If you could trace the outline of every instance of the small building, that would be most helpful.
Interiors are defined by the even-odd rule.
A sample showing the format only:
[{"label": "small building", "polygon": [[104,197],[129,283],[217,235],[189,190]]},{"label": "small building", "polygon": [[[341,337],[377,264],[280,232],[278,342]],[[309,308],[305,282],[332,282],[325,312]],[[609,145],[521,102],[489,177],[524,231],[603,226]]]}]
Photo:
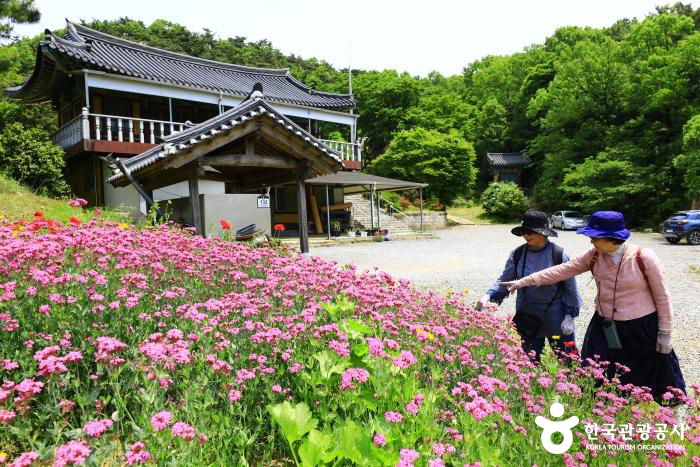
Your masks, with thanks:
[{"label": "small building", "polygon": [[493,174],[493,181],[512,182],[522,187],[522,169],[532,162],[524,152],[511,152],[509,153],[487,153],[487,161],[489,169]]}]

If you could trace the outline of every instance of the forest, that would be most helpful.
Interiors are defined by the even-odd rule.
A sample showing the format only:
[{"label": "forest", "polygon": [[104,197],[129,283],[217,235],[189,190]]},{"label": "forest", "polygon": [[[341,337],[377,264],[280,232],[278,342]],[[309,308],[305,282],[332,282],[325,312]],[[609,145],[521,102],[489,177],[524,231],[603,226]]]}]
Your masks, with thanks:
[{"label": "forest", "polygon": [[[644,19],[622,19],[604,29],[562,26],[541,44],[531,44],[520,52],[504,56],[489,56],[465,65],[461,74],[447,77],[435,72],[423,77],[387,70],[351,70],[353,91],[358,103],[358,137],[365,138],[365,167],[368,172],[430,183],[429,195],[448,205],[458,197],[473,199],[485,188],[491,178],[485,162],[487,152],[525,151],[533,162],[524,175],[531,204],[548,211],[571,207],[588,212],[603,209],[623,210],[631,225],[651,227],[675,209],[689,208],[692,200],[700,198],[700,9],[678,3],[661,7]],[[112,21],[85,21],[86,26],[126,39],[185,54],[242,65],[290,69],[292,74],[306,84],[323,91],[348,92],[348,69],[336,69],[324,60],[284,54],[267,40],[253,42],[239,36],[220,38],[208,30],[198,32],[162,19],[149,25],[127,17]],[[26,106],[2,97],[0,101],[0,171],[13,150],[53,151],[47,137],[56,128],[52,110]],[[8,38],[0,49],[0,84],[3,88],[19,84],[32,73],[38,37]],[[47,192],[57,194],[66,187],[58,184]],[[334,138],[348,137],[335,131]]]}]

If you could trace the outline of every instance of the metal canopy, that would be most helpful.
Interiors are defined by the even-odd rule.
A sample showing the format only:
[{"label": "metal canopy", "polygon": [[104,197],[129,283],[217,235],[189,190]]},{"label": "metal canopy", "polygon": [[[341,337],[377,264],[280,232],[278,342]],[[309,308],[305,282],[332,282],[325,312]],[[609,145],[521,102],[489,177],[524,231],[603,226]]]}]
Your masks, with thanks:
[{"label": "metal canopy", "polygon": [[397,191],[411,189],[425,188],[429,184],[421,183],[411,182],[368,174],[360,172],[341,171],[334,174],[320,176],[307,180],[306,183],[312,185],[338,185],[343,186],[345,194],[352,194],[365,193],[369,191],[366,187],[370,186],[376,191]]}]

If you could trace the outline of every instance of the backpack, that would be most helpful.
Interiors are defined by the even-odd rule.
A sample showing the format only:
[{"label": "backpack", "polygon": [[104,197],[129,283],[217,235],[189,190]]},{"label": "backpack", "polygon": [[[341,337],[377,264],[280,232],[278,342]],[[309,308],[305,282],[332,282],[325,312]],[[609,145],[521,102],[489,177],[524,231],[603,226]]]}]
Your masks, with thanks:
[{"label": "backpack", "polygon": [[[563,261],[563,248],[555,243],[552,252],[552,257],[553,265],[560,265]],[[513,262],[514,260],[514,270],[516,273],[516,279],[517,277],[517,270],[519,262],[528,244],[523,244],[514,251]]]},{"label": "backpack", "polygon": [[[641,255],[641,246],[637,250],[635,257],[637,264],[651,292],[651,288],[649,285],[649,281],[647,276],[644,262]],[[593,274],[593,269],[598,260],[599,256],[599,252],[596,250],[591,258],[590,267],[591,274]]]}]

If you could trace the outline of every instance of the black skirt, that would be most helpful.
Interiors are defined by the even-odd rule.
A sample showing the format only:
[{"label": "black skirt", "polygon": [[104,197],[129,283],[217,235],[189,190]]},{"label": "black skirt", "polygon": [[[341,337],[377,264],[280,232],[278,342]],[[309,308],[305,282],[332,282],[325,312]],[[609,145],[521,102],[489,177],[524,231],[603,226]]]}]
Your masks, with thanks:
[{"label": "black skirt", "polygon": [[[649,387],[654,399],[661,404],[663,395],[669,386],[680,389],[685,393],[686,387],[675,350],[668,354],[663,354],[656,351],[656,345],[658,330],[658,316],[655,312],[640,318],[624,321],[615,321],[619,337],[622,343],[622,350],[609,350],[602,326],[603,318],[596,312],[589,324],[584,340],[582,351],[585,366],[585,359],[590,358],[595,360],[594,355],[600,355],[600,361],[607,361],[611,362],[607,375],[609,379],[617,374],[622,384],[630,384]],[[615,362],[627,367],[631,370],[625,374],[616,371]]]}]

